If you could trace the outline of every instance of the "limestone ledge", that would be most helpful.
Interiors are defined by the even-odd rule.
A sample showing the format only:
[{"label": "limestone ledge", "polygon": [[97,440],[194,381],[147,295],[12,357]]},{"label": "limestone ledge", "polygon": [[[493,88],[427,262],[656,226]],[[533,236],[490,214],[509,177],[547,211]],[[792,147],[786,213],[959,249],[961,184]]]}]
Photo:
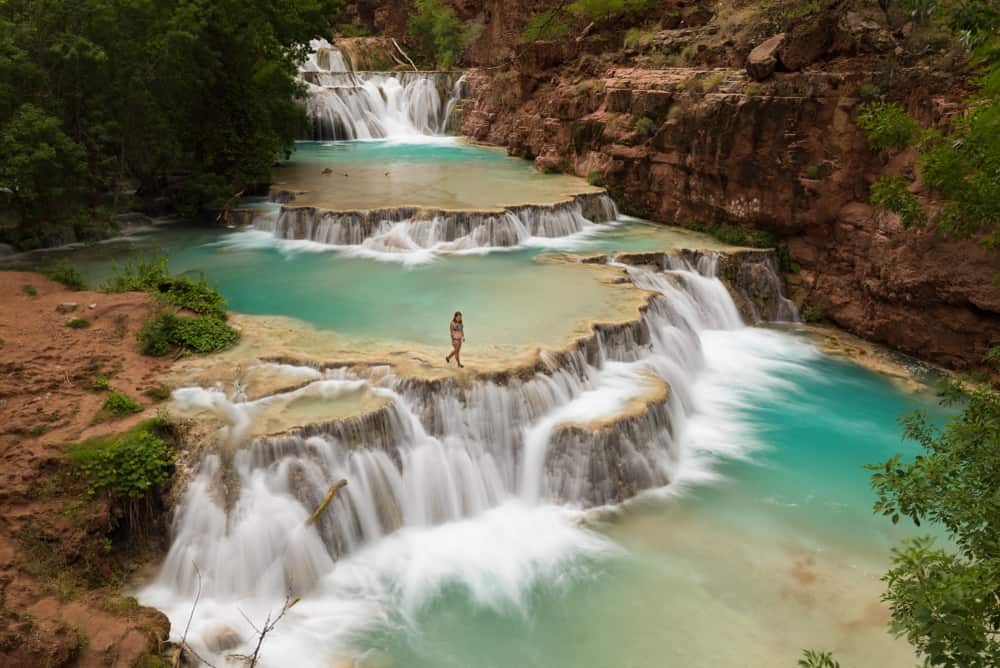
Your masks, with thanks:
[{"label": "limestone ledge", "polygon": [[643,490],[664,486],[672,482],[667,468],[663,466],[664,456],[674,458],[672,424],[668,404],[670,389],[667,382],[649,375],[643,393],[633,398],[619,413],[585,423],[562,423],[553,432],[546,459],[546,470],[555,495],[561,499],[582,501],[589,507],[618,503],[635,496]]}]

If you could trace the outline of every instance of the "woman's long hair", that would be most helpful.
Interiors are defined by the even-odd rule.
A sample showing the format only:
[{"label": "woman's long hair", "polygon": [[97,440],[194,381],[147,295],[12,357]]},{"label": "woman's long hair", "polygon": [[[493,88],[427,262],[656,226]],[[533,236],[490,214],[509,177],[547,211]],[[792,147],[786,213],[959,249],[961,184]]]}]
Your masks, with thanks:
[{"label": "woman's long hair", "polygon": [[456,322],[458,318],[462,316],[462,315],[461,311],[456,311],[453,317],[453,322]]}]

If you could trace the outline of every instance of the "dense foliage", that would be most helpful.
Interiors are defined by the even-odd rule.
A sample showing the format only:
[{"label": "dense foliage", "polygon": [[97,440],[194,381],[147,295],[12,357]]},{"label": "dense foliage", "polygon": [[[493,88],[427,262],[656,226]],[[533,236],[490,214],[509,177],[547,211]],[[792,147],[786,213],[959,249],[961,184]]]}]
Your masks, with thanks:
[{"label": "dense foliage", "polygon": [[182,317],[165,311],[145,323],[137,335],[142,353],[153,356],[162,356],[180,349],[198,353],[209,353],[221,351],[234,345],[239,339],[239,333],[223,321],[213,316]]},{"label": "dense foliage", "polygon": [[40,272],[50,279],[60,283],[71,290],[78,291],[83,290],[86,286],[82,273],[71,263],[67,260],[62,260],[52,265],[44,268]]},{"label": "dense foliage", "polygon": [[897,180],[883,181],[873,191],[873,202],[882,208],[899,213],[907,224],[920,224],[931,219],[940,231],[961,238],[980,238],[987,247],[1000,246],[1000,10],[985,1],[962,3],[950,20],[961,42],[971,48],[977,90],[967,101],[967,111],[953,120],[948,132],[921,129],[915,120],[897,105],[875,102],[864,105],[857,121],[866,132],[872,147],[879,150],[916,145],[919,155],[918,166],[922,183],[942,202],[941,211],[929,217],[918,201]]},{"label": "dense foliage", "polygon": [[221,320],[226,320],[225,298],[214,288],[209,285],[203,276],[197,280],[184,276],[172,276],[169,272],[167,256],[161,256],[154,258],[143,258],[115,267],[115,274],[102,285],[103,291],[112,292],[145,291],[156,296],[165,303],[203,315],[209,315]]},{"label": "dense foliage", "polygon": [[822,652],[811,650],[805,650],[802,657],[798,662],[799,668],[840,668],[840,664],[835,660],[830,652]]},{"label": "dense foliage", "polygon": [[565,35],[578,25],[582,28],[585,24],[609,21],[623,16],[638,15],[661,6],[654,0],[575,0],[571,2],[565,0],[553,8],[542,12],[530,19],[521,35],[524,41],[555,39]]},{"label": "dense foliage", "polygon": [[454,11],[440,0],[415,0],[415,13],[409,18],[408,29],[417,46],[416,56],[423,64],[440,69],[449,69],[459,62],[467,40],[461,24]]},{"label": "dense foliage", "polygon": [[126,394],[117,390],[110,390],[102,407],[102,412],[114,417],[122,417],[142,411],[142,406]]},{"label": "dense foliage", "polygon": [[163,417],[159,417],[144,422],[128,432],[95,439],[69,448],[67,456],[87,485],[87,493],[91,496],[107,493],[112,499],[124,501],[143,498],[157,486],[166,481],[171,471],[173,460],[162,433],[170,428]]},{"label": "dense foliage", "polygon": [[324,35],[341,0],[289,0],[285,2],[217,0],[67,0],[63,2],[8,0],[0,4],[0,156],[0,192],[16,214],[0,232],[0,237],[28,247],[51,241],[99,236],[128,191],[147,198],[165,194],[187,214],[217,206],[266,179],[271,165],[303,128],[306,117],[294,98],[301,92],[293,76],[310,38]]},{"label": "dense foliage", "polygon": [[[142,353],[153,356],[163,356],[179,350],[200,353],[218,352],[234,345],[239,339],[239,333],[226,323],[226,300],[218,290],[208,284],[203,276],[195,280],[189,277],[170,275],[167,257],[143,258],[116,266],[114,275],[102,285],[102,289],[109,292],[146,291],[160,302],[162,308],[155,317],[145,322],[137,336]],[[189,311],[198,315],[192,316],[181,315],[175,311]]]},{"label": "dense foliage", "polygon": [[891,606],[894,632],[907,638],[929,665],[953,668],[985,668],[1000,665],[1000,399],[994,386],[984,385],[964,395],[954,386],[945,397],[966,401],[963,412],[938,429],[920,413],[904,417],[904,434],[918,443],[923,453],[906,463],[897,455],[873,469],[872,484],[878,496],[875,510],[896,522],[906,517],[919,526],[929,524],[945,529],[949,540],[946,546],[938,546],[930,536],[907,541],[893,551],[892,569],[882,579],[888,584],[884,598]]}]

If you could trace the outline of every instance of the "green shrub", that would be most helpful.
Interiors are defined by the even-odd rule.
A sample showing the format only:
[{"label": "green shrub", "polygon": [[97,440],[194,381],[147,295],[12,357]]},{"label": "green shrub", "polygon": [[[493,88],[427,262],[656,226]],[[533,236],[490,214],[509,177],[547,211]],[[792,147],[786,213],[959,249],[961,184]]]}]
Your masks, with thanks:
[{"label": "green shrub", "polygon": [[91,323],[88,319],[80,317],[74,318],[66,322],[66,326],[75,329],[85,329],[90,327]]},{"label": "green shrub", "polygon": [[168,259],[164,256],[153,258],[141,258],[114,268],[114,275],[102,284],[101,289],[107,292],[145,291],[154,294],[164,302],[204,315],[212,315],[221,319],[226,319],[225,299],[217,289],[210,287],[203,276],[196,280],[183,276],[173,276],[169,273]]},{"label": "green shrub", "polygon": [[108,394],[101,410],[102,415],[116,417],[122,417],[143,411],[142,406],[125,394],[116,390],[111,390]]},{"label": "green shrub", "polygon": [[832,653],[828,652],[822,652],[810,650],[804,650],[802,658],[798,662],[799,668],[840,668],[840,664],[833,657]]},{"label": "green shrub", "polygon": [[[576,0],[568,4],[562,4],[557,8],[545,11],[531,18],[522,34],[522,39],[526,41],[549,40],[564,37],[582,20],[588,22],[600,22],[618,17],[632,15],[656,9],[659,3],[655,0]],[[626,33],[625,47],[642,46],[652,39],[652,31],[635,29]]]},{"label": "green shrub", "polygon": [[881,95],[881,91],[877,85],[869,82],[864,82],[859,85],[858,92],[858,96],[863,102],[868,103],[876,101]]},{"label": "green shrub", "polygon": [[531,18],[522,34],[522,40],[526,42],[557,39],[569,33],[573,27],[573,22],[555,8],[541,13]]},{"label": "green shrub", "polygon": [[173,461],[166,443],[162,436],[170,426],[162,416],[146,421],[124,433],[98,438],[69,447],[68,458],[86,482],[88,495],[93,497],[99,494],[105,494],[122,499],[141,499],[169,477]]},{"label": "green shrub", "polygon": [[97,375],[94,379],[91,386],[93,390],[100,391],[106,391],[110,389],[110,385],[109,381],[107,377],[102,375]]},{"label": "green shrub", "polygon": [[566,6],[568,11],[590,21],[599,22],[613,17],[643,12],[656,8],[659,3],[655,0],[577,0]]},{"label": "green shrub", "polygon": [[85,289],[85,283],[82,275],[76,267],[67,260],[61,260],[55,264],[43,269],[41,273],[52,280],[60,283],[71,290],[78,291]]},{"label": "green shrub", "polygon": [[588,184],[595,186],[602,187],[605,185],[605,181],[603,175],[599,172],[591,170],[587,173],[586,178]]},{"label": "green shrub", "polygon": [[652,30],[634,27],[628,29],[625,35],[624,42],[624,48],[629,49],[637,49],[642,48],[651,43],[656,33]]},{"label": "green shrub", "polygon": [[928,22],[936,10],[937,0],[902,0],[902,4],[905,11],[919,24],[924,24]]},{"label": "green shrub", "polygon": [[919,137],[920,127],[916,120],[897,104],[882,102],[873,102],[862,105],[857,120],[857,125],[865,131],[871,148],[879,151],[894,148],[904,148],[910,146]]},{"label": "green shrub", "polygon": [[826,307],[810,302],[803,305],[800,314],[804,322],[811,323],[823,323],[828,322],[828,315]]},{"label": "green shrub", "polygon": [[754,83],[749,83],[744,88],[744,94],[752,97],[762,95],[763,89],[761,85]]},{"label": "green shrub", "polygon": [[142,354],[154,356],[162,356],[179,349],[200,353],[218,352],[234,345],[239,337],[237,331],[220,319],[210,316],[183,317],[168,313],[163,313],[145,323],[137,334]]},{"label": "green shrub", "polygon": [[339,23],[334,26],[334,32],[340,36],[349,38],[364,37],[370,36],[370,31],[364,27],[357,27],[349,23]]},{"label": "green shrub", "polygon": [[23,286],[23,292],[29,296],[34,297],[38,296],[37,289],[32,285],[28,284]]},{"label": "green shrub", "polygon": [[777,246],[777,240],[773,235],[765,231],[746,229],[724,224],[692,223],[684,223],[683,227],[709,235],[725,243],[739,246],[759,248],[772,248]]},{"label": "green shrub", "polygon": [[975,49],[988,40],[1000,27],[1000,7],[993,7],[977,0],[966,0],[953,12],[950,23],[952,30],[959,35],[959,39],[967,49]]},{"label": "green shrub", "polygon": [[144,395],[153,400],[158,402],[163,401],[169,398],[171,394],[170,389],[163,385],[156,385],[158,386],[150,387],[143,391]]},{"label": "green shrub", "polygon": [[708,93],[713,91],[725,81],[725,75],[717,72],[712,74],[700,81],[700,88],[703,93]]},{"label": "green shrub", "polygon": [[645,116],[638,119],[635,123],[634,129],[641,135],[648,137],[654,133],[656,129],[656,123],[651,119]]},{"label": "green shrub", "polygon": [[447,6],[440,0],[415,0],[416,13],[408,20],[408,31],[417,43],[417,55],[423,63],[433,63],[438,69],[448,69],[458,64],[465,46],[466,37],[461,24],[453,9]]},{"label": "green shrub", "polygon": [[146,291],[154,289],[160,282],[169,279],[168,260],[167,256],[149,257],[143,256],[120,265],[116,263],[113,266],[113,275],[101,285],[101,291],[116,293],[135,291]]},{"label": "green shrub", "polygon": [[132,664],[132,668],[172,668],[173,664],[159,656],[152,654],[144,654],[137,658]]},{"label": "green shrub", "polygon": [[927,222],[927,215],[914,194],[909,191],[907,182],[899,176],[888,174],[884,174],[871,186],[870,200],[878,209],[899,214],[905,227],[921,226]]},{"label": "green shrub", "polygon": [[188,318],[177,318],[174,328],[174,340],[181,347],[199,353],[208,353],[221,351],[234,345],[238,339],[238,332],[221,320],[207,316],[197,316]]}]

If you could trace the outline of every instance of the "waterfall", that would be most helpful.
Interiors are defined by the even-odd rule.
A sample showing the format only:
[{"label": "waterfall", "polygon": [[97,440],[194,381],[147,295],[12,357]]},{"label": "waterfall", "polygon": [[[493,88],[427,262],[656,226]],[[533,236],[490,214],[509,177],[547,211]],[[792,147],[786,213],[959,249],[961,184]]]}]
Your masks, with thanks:
[{"label": "waterfall", "polygon": [[[596,327],[592,342],[546,356],[535,374],[465,382],[400,378],[383,366],[367,373],[308,369],[297,375],[306,385],[290,392],[347,396],[354,392],[376,392],[386,403],[368,414],[250,440],[229,456],[205,456],[175,511],[172,544],[158,578],[142,595],[180,620],[189,613],[189,603],[200,590],[202,601],[189,641],[208,658],[218,658],[211,635],[228,624],[242,624],[234,613],[236,601],[281,601],[286,594],[325,597],[324,617],[341,610],[348,629],[385,618],[371,607],[398,601],[408,610],[434,595],[449,577],[465,577],[469,587],[490,601],[497,593],[487,582],[497,581],[505,600],[517,601],[523,586],[542,569],[565,569],[564,550],[591,552],[606,549],[600,540],[549,522],[553,507],[585,508],[622,501],[646,489],[677,486],[710,478],[715,456],[740,454],[750,440],[726,413],[728,402],[745,401],[719,390],[698,394],[694,385],[707,370],[702,341],[715,335],[732,337],[747,331],[733,298],[716,275],[718,256],[707,256],[693,264],[681,259],[665,270],[626,266],[634,284],[652,293],[640,322]],[[243,434],[263,400],[226,399],[218,390],[179,389],[175,398],[213,412],[230,432]],[[495,529],[524,552],[514,573],[505,545],[496,546],[499,561],[467,541]],[[781,362],[748,358],[737,363],[740,372],[769,380]],[[332,483],[342,477],[349,481],[314,525],[306,522]],[[224,481],[237,481],[238,493],[230,504],[222,501]],[[407,559],[421,560],[420,577],[400,574]],[[446,576],[426,555],[458,562]],[[445,535],[447,549],[428,537]],[[692,418],[702,412],[710,418],[702,424]],[[324,631],[324,645],[337,630]],[[527,530],[532,537],[526,541],[516,537]]]},{"label": "waterfall", "polygon": [[339,140],[372,139],[445,134],[451,112],[464,94],[464,76],[455,72],[354,72],[341,53],[323,39],[312,42],[313,52],[300,67],[299,78],[307,87],[306,109],[313,125],[312,140]]},{"label": "waterfall", "polygon": [[401,253],[426,249],[453,251],[492,247],[509,247],[523,244],[532,238],[550,238],[565,237],[585,231],[596,223],[616,221],[618,213],[613,201],[605,193],[589,193],[575,196],[570,201],[549,205],[528,205],[512,207],[497,213],[485,212],[431,211],[405,207],[395,209],[337,212],[306,207],[284,206],[277,219],[261,217],[255,220],[256,229],[271,232],[278,238],[308,240],[335,246],[358,246],[375,253]]}]

